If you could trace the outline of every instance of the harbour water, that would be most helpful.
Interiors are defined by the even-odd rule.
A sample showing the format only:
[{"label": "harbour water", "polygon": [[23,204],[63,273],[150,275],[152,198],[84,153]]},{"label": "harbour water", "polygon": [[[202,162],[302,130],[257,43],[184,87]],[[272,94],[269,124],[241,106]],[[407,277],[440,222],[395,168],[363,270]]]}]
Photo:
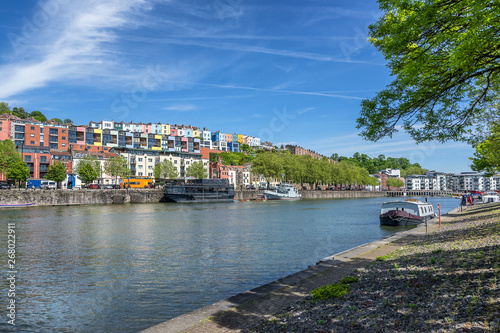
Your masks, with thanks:
[{"label": "harbour water", "polygon": [[[5,240],[8,223],[16,223],[16,264],[17,268],[16,293],[16,327],[9,326],[5,318],[0,324],[0,331],[15,332],[136,332],[172,318],[302,270],[328,256],[368,242],[376,240],[405,229],[405,227],[381,227],[378,218],[381,204],[392,199],[384,198],[363,199],[279,201],[208,204],[140,204],[63,207],[39,207],[0,211],[0,218]],[[428,198],[434,204],[441,203],[442,213],[459,206],[459,200],[451,198]]]}]

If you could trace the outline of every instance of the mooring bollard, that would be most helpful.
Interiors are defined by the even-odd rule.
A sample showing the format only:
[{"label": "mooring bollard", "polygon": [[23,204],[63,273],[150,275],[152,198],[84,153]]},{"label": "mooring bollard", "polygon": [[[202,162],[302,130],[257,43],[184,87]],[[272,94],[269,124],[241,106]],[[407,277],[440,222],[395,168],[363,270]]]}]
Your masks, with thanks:
[{"label": "mooring bollard", "polygon": [[441,215],[440,204],[438,204],[439,218],[439,228],[441,228]]}]

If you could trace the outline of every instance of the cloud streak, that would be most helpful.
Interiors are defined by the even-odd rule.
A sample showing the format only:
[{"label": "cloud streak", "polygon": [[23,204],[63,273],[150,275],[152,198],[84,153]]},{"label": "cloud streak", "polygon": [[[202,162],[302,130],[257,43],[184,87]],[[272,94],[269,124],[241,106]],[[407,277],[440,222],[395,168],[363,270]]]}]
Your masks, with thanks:
[{"label": "cloud streak", "polygon": [[[26,59],[18,61],[16,56],[7,64],[0,66],[0,74],[3,79],[0,83],[0,97],[5,99],[19,94],[31,89],[42,87],[51,82],[69,78],[80,78],[95,75],[103,76],[114,64],[111,54],[113,54],[112,43],[116,41],[117,37],[113,30],[132,26],[134,21],[132,13],[136,13],[151,10],[154,1],[142,0],[111,0],[104,2],[93,1],[73,2],[60,2],[54,15],[30,36],[18,36],[13,40]],[[40,3],[41,8],[48,6],[50,1],[45,1]]]}]

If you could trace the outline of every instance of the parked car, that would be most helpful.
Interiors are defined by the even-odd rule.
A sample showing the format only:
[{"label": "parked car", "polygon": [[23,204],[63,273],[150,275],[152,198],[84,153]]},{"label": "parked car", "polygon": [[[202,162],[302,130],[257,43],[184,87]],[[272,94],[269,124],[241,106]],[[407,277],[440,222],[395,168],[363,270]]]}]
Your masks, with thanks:
[{"label": "parked car", "polygon": [[40,184],[40,188],[43,189],[56,189],[57,187],[57,183],[55,181],[43,180],[42,180]]},{"label": "parked car", "polygon": [[100,185],[100,188],[103,189],[112,189],[116,188],[114,186],[114,184],[104,184]]},{"label": "parked car", "polygon": [[246,189],[249,190],[254,190],[257,188],[253,185],[246,185]]},{"label": "parked car", "polygon": [[11,185],[9,183],[5,182],[0,182],[0,189],[11,189]]},{"label": "parked car", "polygon": [[101,188],[99,184],[90,184],[85,187],[88,189],[99,189]]}]

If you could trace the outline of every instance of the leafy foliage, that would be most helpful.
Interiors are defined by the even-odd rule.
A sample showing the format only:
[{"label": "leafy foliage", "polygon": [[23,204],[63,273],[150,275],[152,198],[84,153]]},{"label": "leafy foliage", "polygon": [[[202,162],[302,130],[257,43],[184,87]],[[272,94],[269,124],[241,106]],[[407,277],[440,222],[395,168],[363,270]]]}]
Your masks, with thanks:
[{"label": "leafy foliage", "polygon": [[386,183],[388,187],[392,187],[397,188],[404,187],[405,185],[404,181],[400,179],[392,178],[388,178],[390,179],[387,179]]},{"label": "leafy foliage", "polygon": [[0,174],[6,174],[12,163],[15,156],[19,156],[19,154],[15,149],[15,145],[13,141],[9,140],[3,140],[5,141],[0,141]]},{"label": "leafy foliage", "polygon": [[186,176],[189,177],[193,177],[196,179],[204,179],[208,177],[208,173],[202,161],[198,161],[200,162],[194,162],[187,168],[186,172]]},{"label": "leafy foliage", "polygon": [[498,62],[500,58],[500,7],[489,0],[399,0],[378,0],[380,9],[385,13],[376,23],[370,26],[370,40],[383,54],[394,77],[393,82],[373,98],[362,102],[362,110],[356,126],[362,129],[362,136],[369,140],[375,141],[385,136],[391,137],[398,129],[399,124],[418,142],[429,140],[466,140],[468,127],[476,123],[489,108],[490,103],[494,102],[500,87]]},{"label": "leafy foliage", "polygon": [[500,124],[492,124],[491,128],[492,128],[491,134],[482,142],[478,144],[474,153],[474,157],[471,157],[472,163],[471,168],[476,171],[484,171],[487,176],[490,176],[496,173],[500,172]]},{"label": "leafy foliage", "polygon": [[131,175],[131,171],[128,167],[126,158],[122,156],[117,156],[119,157],[111,157],[105,161],[104,166],[104,170],[107,174],[112,176],[125,178]]},{"label": "leafy foliage", "polygon": [[374,178],[369,176],[368,170],[346,160],[342,161],[338,164],[333,163],[325,158],[319,160],[307,155],[293,155],[287,152],[274,152],[259,153],[252,163],[252,172],[263,176],[269,182],[274,179],[298,183],[306,183],[315,184],[320,183],[324,184],[345,185],[349,186],[358,185],[376,185],[378,181]]},{"label": "leafy foliage", "polygon": [[60,161],[56,161],[56,162],[48,167],[47,172],[45,176],[46,179],[55,181],[58,183],[66,179],[67,172],[66,165]]},{"label": "leafy foliage", "polygon": [[[422,169],[418,163],[411,164],[409,160],[405,158],[400,158],[386,157],[382,154],[377,157],[372,158],[365,154],[361,154],[357,151],[352,157],[348,157],[340,156],[337,154],[332,154],[331,158],[340,162],[343,161],[348,161],[351,163],[367,169],[369,173],[373,174],[385,169],[401,169],[403,174],[405,170],[414,170],[410,174],[424,174],[429,170]],[[426,170],[421,172],[416,170]],[[419,169],[412,169],[417,168]]]},{"label": "leafy foliage", "polygon": [[6,173],[7,177],[8,178],[16,180],[20,182],[24,182],[28,179],[30,175],[30,171],[27,165],[22,159],[20,155],[20,154],[16,155],[11,155],[9,163],[9,166]]},{"label": "leafy foliage", "polygon": [[154,175],[155,179],[174,179],[178,178],[179,174],[177,169],[171,161],[164,159],[154,167]]},{"label": "leafy foliage", "polygon": [[248,155],[244,153],[240,152],[241,153],[231,152],[223,152],[219,154],[223,164],[228,165],[242,165],[246,163],[251,162],[253,159],[253,155]]},{"label": "leafy foliage", "polygon": [[349,284],[339,283],[334,283],[332,284],[323,286],[311,291],[311,294],[314,300],[325,300],[329,298],[340,297],[341,297],[348,293],[349,288]]},{"label": "leafy foliage", "polygon": [[81,177],[85,184],[89,184],[95,180],[100,176],[101,170],[101,166],[99,162],[95,157],[91,156],[87,156],[80,160],[74,169],[75,173]]}]

